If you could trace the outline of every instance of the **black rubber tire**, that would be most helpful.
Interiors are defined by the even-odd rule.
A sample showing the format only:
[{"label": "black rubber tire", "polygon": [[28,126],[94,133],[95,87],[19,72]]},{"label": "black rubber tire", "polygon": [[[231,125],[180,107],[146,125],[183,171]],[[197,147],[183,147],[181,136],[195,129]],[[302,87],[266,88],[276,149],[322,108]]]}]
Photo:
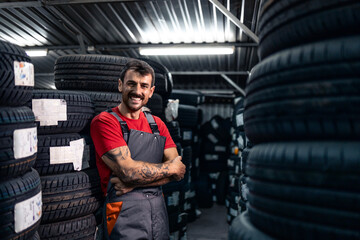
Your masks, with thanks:
[{"label": "black rubber tire", "polygon": [[246,135],[254,143],[269,141],[312,139],[358,139],[360,135],[360,111],[357,107],[360,103],[360,82],[358,76],[360,72],[360,44],[359,46],[360,36],[354,36],[310,44],[283,51],[268,58],[253,68],[246,90],[245,108],[244,117]]},{"label": "black rubber tire", "polygon": [[243,112],[244,114],[244,98],[239,98],[234,105],[234,109],[232,117],[232,125],[236,130],[243,131],[244,127]]},{"label": "black rubber tire", "polygon": [[[33,90],[33,99],[62,99],[66,101],[67,109],[67,121],[59,121],[57,125],[49,126],[40,126],[40,124],[37,120],[38,132],[40,134],[44,134],[67,133],[75,133],[79,132],[90,122],[94,115],[94,107],[90,97],[85,94],[72,91],[46,90]],[[28,101],[28,106],[32,107],[32,103]]]},{"label": "black rubber tire", "polygon": [[192,90],[186,90],[174,89],[169,97],[171,99],[179,99],[179,103],[182,104],[186,105],[197,106],[204,103],[205,101],[205,96],[200,91]]},{"label": "black rubber tire", "polygon": [[200,208],[210,208],[213,206],[212,193],[210,181],[209,177],[207,173],[201,172],[199,178],[196,182],[195,184],[196,190],[196,195],[198,204]]},{"label": "black rubber tire", "polygon": [[30,237],[31,240],[41,240],[40,237],[39,233],[38,232],[37,230],[31,239]]},{"label": "black rubber tire", "polygon": [[257,195],[263,196],[293,203],[304,204],[311,206],[314,206],[326,208],[330,208],[336,210],[352,211],[356,212],[360,211],[360,194],[356,192],[345,191],[340,189],[332,190],[334,189],[329,189],[317,188],[309,186],[293,185],[284,183],[270,182],[269,180],[265,181],[260,180],[251,178],[248,178],[246,183],[249,189],[249,191]]},{"label": "black rubber tire", "polygon": [[193,140],[193,134],[194,136],[193,129],[191,128],[181,127],[180,129],[181,141],[180,141],[183,147],[184,146],[190,146],[192,144]]},{"label": "black rubber tire", "polygon": [[319,207],[311,205],[295,203],[266,197],[256,194],[250,192],[247,197],[249,202],[251,206],[272,215],[281,217],[288,218],[298,221],[317,224],[325,226],[354,231],[359,230],[360,214],[354,211],[345,211],[330,209],[332,208]]},{"label": "black rubber tire", "polygon": [[[74,171],[74,167],[73,163],[50,164],[50,148],[57,147],[63,147],[70,146],[70,142],[81,139],[80,135],[76,133],[70,133],[66,134],[58,134],[42,135],[38,135],[38,153],[37,158],[35,162],[34,167],[39,173],[41,176],[48,175],[67,173]],[[82,162],[89,162],[89,155],[85,154],[85,141],[84,144],[84,152]]]},{"label": "black rubber tire", "polygon": [[117,93],[111,92],[107,92],[87,91],[78,91],[76,92],[87,94],[91,99],[94,105],[94,114],[97,115],[104,111],[117,106],[122,102],[122,94],[118,92]]},{"label": "black rubber tire", "polygon": [[12,178],[2,181],[0,185],[0,233],[1,239],[16,239],[23,240],[31,238],[35,233],[40,223],[40,219],[35,223],[26,229],[20,232],[16,233],[15,231],[14,212],[16,204],[22,202],[35,196],[41,193],[40,177],[36,170],[32,169],[23,175],[16,178]]},{"label": "black rubber tire", "polygon": [[[201,129],[202,135],[204,135],[205,136],[215,144],[215,143],[220,142],[222,146],[223,145],[230,145],[231,137],[230,133],[231,123],[229,118],[225,119],[218,115],[214,115],[210,120],[205,123],[201,125]],[[209,133],[213,134],[217,141],[210,139],[214,137],[208,137]]]},{"label": "black rubber tire", "polygon": [[163,115],[164,111],[163,104],[163,100],[162,96],[156,93],[155,92],[151,98],[150,97],[146,105],[151,111],[152,114],[156,116],[160,117]]},{"label": "black rubber tire", "polygon": [[179,122],[181,128],[186,127],[192,128],[197,126],[199,123],[199,108],[193,106],[187,105],[179,104],[178,111],[178,116],[176,120]]},{"label": "black rubber tire", "polygon": [[299,142],[293,143],[282,142],[280,143],[272,143],[255,145],[250,151],[247,162],[246,169],[246,173],[249,177],[257,179],[268,180],[274,182],[307,186],[317,187],[325,189],[341,189],[341,191],[360,191],[360,181],[359,177],[360,168],[358,158],[360,154],[359,142]]},{"label": "black rubber tire", "polygon": [[101,91],[118,92],[118,81],[121,71],[125,65],[130,59],[125,57],[106,55],[66,55],[58,58],[55,63],[55,85],[57,89],[64,90],[80,90]]},{"label": "black rubber tire", "polygon": [[236,155],[230,155],[230,156],[227,161],[227,167],[228,171],[232,171],[233,172],[237,175],[240,175],[241,173],[241,158]]},{"label": "black rubber tire", "polygon": [[343,239],[341,240],[360,239],[360,231],[355,231],[345,230],[333,227],[310,223],[298,221],[293,219],[276,216],[269,214],[251,206],[252,205],[248,205],[249,216],[252,223],[258,228],[273,237],[277,239],[291,239],[295,240],[312,239]]},{"label": "black rubber tire", "polygon": [[[28,156],[19,158],[15,158],[14,147],[14,131],[22,129],[26,129],[33,128],[36,132],[36,127],[34,115],[30,108],[23,106],[25,107],[0,107],[0,179],[5,178],[17,176],[23,174],[31,168],[35,162],[37,154],[36,150],[33,150],[33,154]],[[33,135],[31,141],[29,138],[23,139],[24,143],[22,144],[34,141],[35,143],[37,135]]]},{"label": "black rubber tire", "polygon": [[94,239],[94,236],[96,228],[96,222],[94,214],[90,214],[82,217],[77,218],[73,218],[69,220],[47,224],[41,224],[38,230],[40,234],[41,240],[70,240],[68,239],[77,240]]},{"label": "black rubber tire", "polygon": [[32,62],[30,58],[26,53],[23,48],[17,45],[7,42],[0,40],[0,96],[0,106],[19,106],[23,105],[31,99],[32,93],[34,86],[25,86],[15,85],[14,61],[30,63]]},{"label": "black rubber tire", "polygon": [[259,39],[260,41],[258,50],[261,60],[273,53],[283,49],[311,42],[320,41],[326,39],[339,37],[351,34],[356,34],[360,33],[358,26],[360,25],[360,18],[358,13],[360,10],[360,5],[358,1],[354,0],[343,0],[345,1],[331,0],[326,1],[318,0],[305,1],[295,0],[271,1],[269,0],[264,2],[259,22]]},{"label": "black rubber tire", "polygon": [[41,179],[43,198],[43,215],[41,223],[49,223],[67,220],[70,219],[87,215],[96,211],[102,205],[103,195],[100,186],[100,179],[98,175],[97,169],[90,169],[79,172],[44,176],[41,177]]},{"label": "black rubber tire", "polygon": [[240,164],[241,168],[241,172],[244,174],[245,173],[246,165],[248,157],[250,150],[251,149],[247,147],[245,148],[244,149],[241,154],[241,162]]},{"label": "black rubber tire", "polygon": [[229,240],[273,240],[275,239],[271,237],[262,232],[258,229],[251,223],[247,212],[244,212],[233,220],[229,230],[228,239]]},{"label": "black rubber tire", "polygon": [[179,123],[178,121],[172,121],[170,122],[166,122],[166,125],[168,129],[172,139],[173,139],[174,142],[179,142],[181,139]]},{"label": "black rubber tire", "polygon": [[225,201],[227,193],[227,188],[229,184],[229,179],[228,172],[226,171],[221,171],[219,176],[216,182],[216,189],[215,191],[216,195],[217,203],[221,205],[225,205]]}]

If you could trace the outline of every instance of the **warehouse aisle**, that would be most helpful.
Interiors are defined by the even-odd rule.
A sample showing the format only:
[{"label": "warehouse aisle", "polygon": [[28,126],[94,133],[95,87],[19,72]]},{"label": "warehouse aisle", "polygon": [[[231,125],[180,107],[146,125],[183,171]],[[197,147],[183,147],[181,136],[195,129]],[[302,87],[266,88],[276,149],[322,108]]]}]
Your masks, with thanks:
[{"label": "warehouse aisle", "polygon": [[187,225],[187,240],[227,240],[229,226],[226,219],[227,214],[227,210],[225,205],[214,204],[212,208],[207,208],[199,209],[202,213],[200,217],[195,221]]}]

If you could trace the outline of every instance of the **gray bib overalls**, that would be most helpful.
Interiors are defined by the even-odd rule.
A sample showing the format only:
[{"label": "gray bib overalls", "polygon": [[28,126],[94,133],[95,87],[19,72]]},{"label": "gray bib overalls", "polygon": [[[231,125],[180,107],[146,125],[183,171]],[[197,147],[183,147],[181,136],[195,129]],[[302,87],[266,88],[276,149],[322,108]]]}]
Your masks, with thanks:
[{"label": "gray bib overalls", "polygon": [[[142,239],[151,240],[153,239],[158,240],[169,239],[169,232],[167,211],[161,187],[155,187],[137,188],[132,191],[121,196],[116,196],[114,187],[109,181],[103,216],[104,216],[104,231],[105,239],[117,240],[121,239],[138,240]],[[144,112],[152,130],[153,134],[132,129],[129,131],[127,124],[115,113],[109,110],[109,112],[117,118],[120,123],[124,138],[130,150],[132,159],[152,163],[161,163],[163,159],[163,155],[166,137],[160,135],[158,128],[153,117],[150,113]]]}]

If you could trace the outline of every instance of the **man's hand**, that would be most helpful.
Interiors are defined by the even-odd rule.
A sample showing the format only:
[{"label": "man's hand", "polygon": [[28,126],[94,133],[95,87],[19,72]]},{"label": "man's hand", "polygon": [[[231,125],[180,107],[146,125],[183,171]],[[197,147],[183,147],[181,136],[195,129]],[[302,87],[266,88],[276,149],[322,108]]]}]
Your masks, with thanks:
[{"label": "man's hand", "polygon": [[121,181],[119,177],[114,177],[110,179],[110,181],[113,185],[114,183],[114,188],[116,191],[116,195],[119,196],[120,196],[133,190],[134,188],[127,185],[123,182]]},{"label": "man's hand", "polygon": [[186,172],[186,166],[182,163],[181,159],[183,158],[181,156],[177,156],[176,158],[167,162],[168,164],[169,162],[169,167],[172,169],[173,175],[172,177],[177,181],[179,181],[184,178],[184,176]]}]

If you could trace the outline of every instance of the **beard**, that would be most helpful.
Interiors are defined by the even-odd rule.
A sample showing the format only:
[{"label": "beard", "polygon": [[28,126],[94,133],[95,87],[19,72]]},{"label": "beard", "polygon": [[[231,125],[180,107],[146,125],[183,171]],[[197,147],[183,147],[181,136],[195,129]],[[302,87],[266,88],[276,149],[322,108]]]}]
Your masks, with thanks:
[{"label": "beard", "polygon": [[[145,97],[144,96],[135,94],[130,92],[130,93],[125,96],[124,94],[123,97],[123,102],[128,109],[135,112],[136,111],[140,110],[142,107],[146,105],[147,101],[144,101]],[[132,106],[130,103],[130,98],[132,97],[136,97],[141,99],[142,103],[140,105],[136,106]]]}]

